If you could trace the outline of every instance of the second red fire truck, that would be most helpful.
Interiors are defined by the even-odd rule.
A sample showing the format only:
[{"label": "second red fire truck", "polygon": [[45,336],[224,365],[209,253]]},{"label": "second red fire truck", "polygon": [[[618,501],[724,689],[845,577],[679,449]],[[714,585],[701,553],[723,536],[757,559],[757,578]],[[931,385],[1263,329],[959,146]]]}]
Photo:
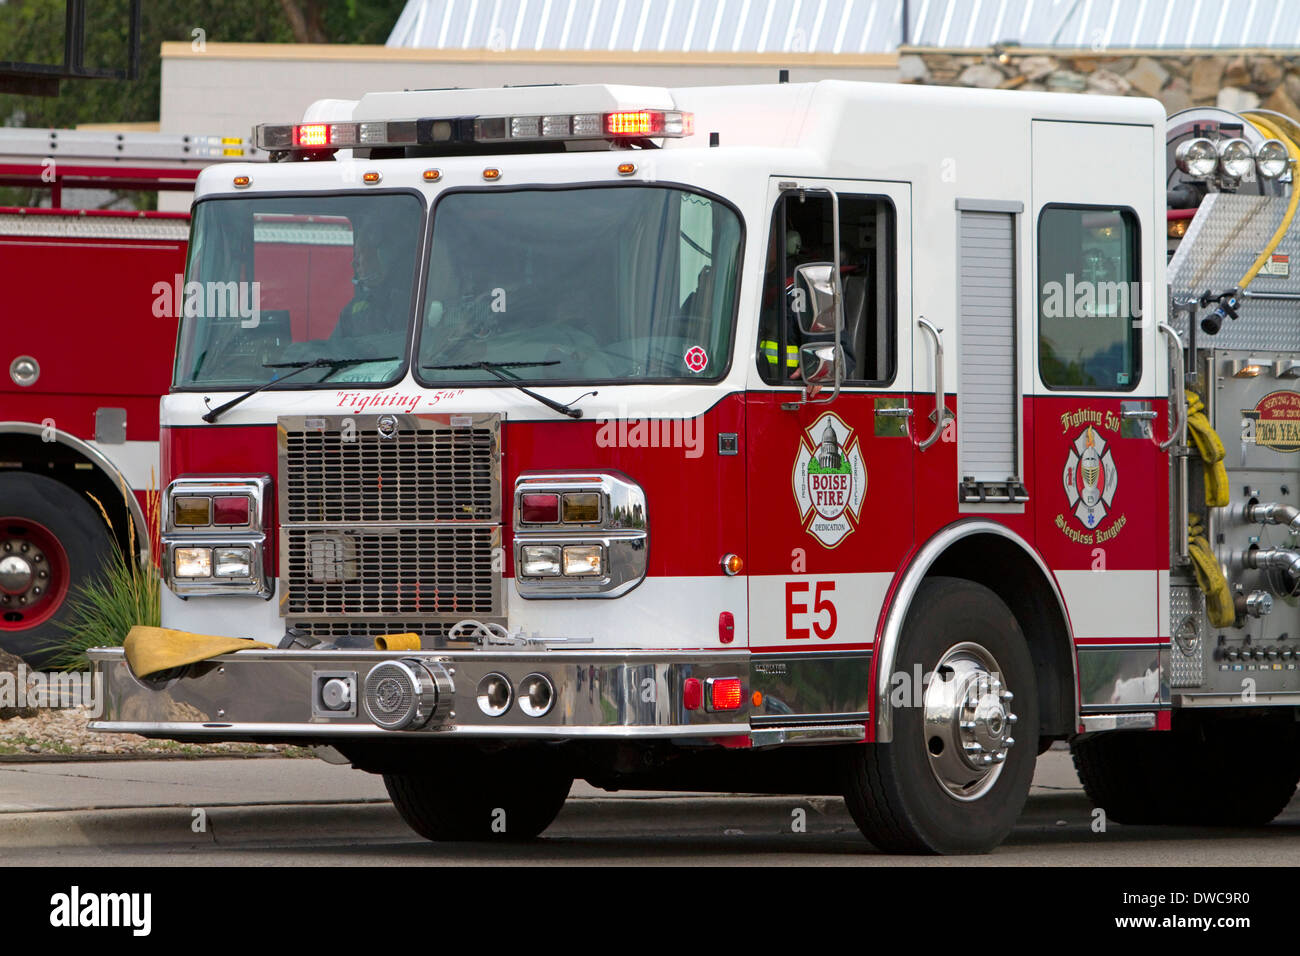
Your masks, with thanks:
[{"label": "second red fire truck", "polygon": [[108,703],[97,729],[193,740],[291,740],[332,746],[359,768],[381,774],[406,821],[429,839],[530,838],[552,822],[576,777],[602,787],[843,794],[864,835],[883,851],[984,852],[1006,837],[1024,804],[1038,753],[1068,738],[1088,792],[1119,821],[1265,822],[1282,809],[1300,777],[1295,716],[1300,700],[1298,341],[1284,310],[1300,293],[1289,271],[1296,131],[1285,118],[1202,111],[1169,119],[1149,100],[827,82],[676,90],[597,86],[383,93],[319,107],[302,124],[258,127],[257,142],[277,163],[209,169],[198,178],[187,282],[235,301],[257,289],[256,319],[215,307],[206,292],[182,321],[172,388],[162,403],[164,631],[136,631],[125,649],[95,652]]}]

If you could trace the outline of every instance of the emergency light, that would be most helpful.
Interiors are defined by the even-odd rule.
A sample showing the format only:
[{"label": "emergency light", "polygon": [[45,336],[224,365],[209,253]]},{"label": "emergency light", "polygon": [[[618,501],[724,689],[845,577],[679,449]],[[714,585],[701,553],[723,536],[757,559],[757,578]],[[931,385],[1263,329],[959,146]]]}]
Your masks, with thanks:
[{"label": "emergency light", "polygon": [[487,144],[580,141],[606,141],[614,143],[651,138],[682,138],[694,134],[693,113],[671,110],[643,110],[514,116],[475,116],[284,125],[260,124],[253,130],[256,146],[273,153],[334,151],[342,148],[449,147]]}]

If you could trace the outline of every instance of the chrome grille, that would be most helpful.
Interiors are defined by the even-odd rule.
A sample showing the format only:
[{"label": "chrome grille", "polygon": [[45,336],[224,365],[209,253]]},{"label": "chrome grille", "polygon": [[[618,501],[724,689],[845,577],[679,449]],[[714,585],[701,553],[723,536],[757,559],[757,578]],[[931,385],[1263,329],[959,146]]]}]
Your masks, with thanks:
[{"label": "chrome grille", "polygon": [[384,528],[348,527],[324,530],[286,529],[288,593],[286,615],[395,615],[445,614],[454,616],[491,615],[495,610],[493,552],[500,542],[499,530],[491,527],[455,528]]},{"label": "chrome grille", "polygon": [[[497,437],[496,420],[479,416],[477,425],[432,427],[424,417],[395,415],[334,417],[314,419],[281,420],[281,451],[285,471],[283,520],[290,524],[332,522],[499,521]],[[387,416],[398,421],[392,438],[382,438],[376,423]]]},{"label": "chrome grille", "polygon": [[312,631],[328,620],[348,626],[343,630],[330,626],[331,637],[412,630],[437,640],[447,625],[470,617],[487,620],[503,619],[499,416],[360,415],[280,418],[279,471],[281,614],[292,620],[313,620]]}]

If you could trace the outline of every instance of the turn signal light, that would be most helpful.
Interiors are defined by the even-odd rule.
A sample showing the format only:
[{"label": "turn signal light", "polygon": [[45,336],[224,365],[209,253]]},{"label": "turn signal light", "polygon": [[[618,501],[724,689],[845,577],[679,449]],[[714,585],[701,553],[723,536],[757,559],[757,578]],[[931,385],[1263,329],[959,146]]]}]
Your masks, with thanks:
[{"label": "turn signal light", "polygon": [[554,524],[559,522],[560,516],[559,494],[523,494],[521,498],[520,518],[523,522],[533,524]]},{"label": "turn signal light", "polygon": [[211,498],[197,497],[177,497],[173,499],[173,521],[176,526],[192,527],[205,526],[210,523],[210,514]]},{"label": "turn signal light", "polygon": [[249,497],[241,496],[225,496],[213,498],[213,523],[217,525],[234,526],[247,525],[249,521]]},{"label": "turn signal light", "polygon": [[597,523],[600,519],[600,495],[596,493],[582,492],[584,493],[571,493],[563,495],[563,522],[568,523]]},{"label": "turn signal light", "polygon": [[709,681],[710,697],[710,709],[714,711],[721,711],[738,710],[741,706],[743,696],[740,678],[716,678]]}]

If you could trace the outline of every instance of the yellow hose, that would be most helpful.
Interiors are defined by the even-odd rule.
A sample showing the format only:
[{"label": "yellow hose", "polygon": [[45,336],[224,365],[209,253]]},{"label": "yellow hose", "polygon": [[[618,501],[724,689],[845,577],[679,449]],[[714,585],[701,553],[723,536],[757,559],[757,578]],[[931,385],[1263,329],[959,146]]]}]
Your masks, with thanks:
[{"label": "yellow hose", "polygon": [[1293,171],[1290,200],[1284,217],[1268,244],[1237,284],[1238,288],[1243,290],[1250,284],[1270,258],[1282,239],[1289,230],[1300,202],[1300,183],[1294,182],[1295,170],[1300,163],[1300,149],[1283,133],[1277,130],[1264,120],[1257,118],[1247,119],[1262,135],[1279,140],[1286,146],[1291,159]]},{"label": "yellow hose", "polygon": [[1197,393],[1187,389],[1185,396],[1187,403],[1187,426],[1188,432],[1202,460],[1205,476],[1205,496],[1207,507],[1224,507],[1230,502],[1230,487],[1225,465],[1226,451],[1224,446],[1204,411],[1204,403]]},{"label": "yellow hose", "polygon": [[1198,584],[1206,597],[1206,613],[1212,625],[1219,628],[1232,626],[1236,619],[1236,611],[1230,588],[1204,534],[1198,517],[1193,516],[1189,522],[1189,554]]}]

